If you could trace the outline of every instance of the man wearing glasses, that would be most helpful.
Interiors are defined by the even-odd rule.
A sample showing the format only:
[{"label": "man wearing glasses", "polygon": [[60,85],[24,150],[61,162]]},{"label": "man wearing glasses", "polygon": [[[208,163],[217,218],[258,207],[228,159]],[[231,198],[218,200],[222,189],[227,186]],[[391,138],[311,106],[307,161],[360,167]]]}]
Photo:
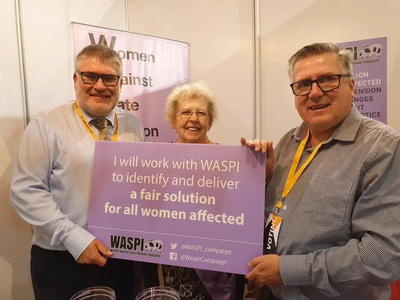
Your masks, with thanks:
[{"label": "man wearing glasses", "polygon": [[270,142],[256,140],[247,142],[253,147],[267,153],[269,164],[267,170],[273,169],[268,178],[266,189],[266,224],[264,236],[265,255],[253,259],[248,265],[253,268],[246,278],[263,286],[261,299],[353,299],[390,299],[390,283],[400,278],[400,134],[389,126],[361,115],[352,104],[355,86],[352,76],[351,54],[333,44],[312,44],[301,49],[289,59],[290,86],[295,96],[295,106],[303,122],[300,126],[289,131],[273,150]]},{"label": "man wearing glasses", "polygon": [[116,52],[102,45],[92,45],[83,49],[76,57],[73,79],[76,93],[76,101],[63,104],[34,118],[27,127],[23,135],[11,184],[11,201],[16,210],[33,228],[31,259],[31,276],[36,299],[68,299],[79,290],[96,285],[105,285],[114,289],[119,299],[134,299],[133,291],[134,273],[133,262],[111,258],[112,254],[107,247],[86,230],[88,221],[88,210],[90,199],[92,170],[95,140],[120,141],[144,141],[143,126],[137,118],[117,107],[121,87],[122,61]]}]

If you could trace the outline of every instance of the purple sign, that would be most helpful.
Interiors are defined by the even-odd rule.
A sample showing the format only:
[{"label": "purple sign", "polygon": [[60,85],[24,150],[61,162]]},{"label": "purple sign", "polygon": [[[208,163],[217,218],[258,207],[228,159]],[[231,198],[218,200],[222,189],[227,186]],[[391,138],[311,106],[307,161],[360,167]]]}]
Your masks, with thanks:
[{"label": "purple sign", "polygon": [[355,106],[363,115],[387,124],[387,37],[371,39],[342,43],[340,44],[353,52],[353,72],[355,83],[355,94],[353,100]]},{"label": "purple sign", "polygon": [[248,274],[247,264],[252,259],[263,254],[263,234],[265,179],[265,156],[244,146],[230,146],[160,143],[96,142],[92,184],[92,195],[89,214],[89,231],[111,249],[114,257],[118,258],[242,274]]}]

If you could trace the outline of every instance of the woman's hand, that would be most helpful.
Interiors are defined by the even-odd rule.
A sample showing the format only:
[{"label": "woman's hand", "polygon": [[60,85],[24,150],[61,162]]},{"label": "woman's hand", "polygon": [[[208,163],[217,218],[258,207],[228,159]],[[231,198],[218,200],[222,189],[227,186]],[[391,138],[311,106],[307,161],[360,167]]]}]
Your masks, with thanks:
[{"label": "woman's hand", "polygon": [[266,153],[267,157],[266,164],[266,178],[268,178],[272,171],[274,167],[275,160],[273,146],[273,142],[269,142],[263,139],[257,139],[245,141],[247,140],[243,137],[241,137],[241,143],[242,145],[246,145],[251,148],[253,148],[256,152],[260,151],[262,154]]},{"label": "woman's hand", "polygon": [[260,293],[262,288],[263,287],[259,285],[254,281],[248,281],[247,286],[247,292],[245,295],[246,300],[248,298],[255,299],[259,299]]}]

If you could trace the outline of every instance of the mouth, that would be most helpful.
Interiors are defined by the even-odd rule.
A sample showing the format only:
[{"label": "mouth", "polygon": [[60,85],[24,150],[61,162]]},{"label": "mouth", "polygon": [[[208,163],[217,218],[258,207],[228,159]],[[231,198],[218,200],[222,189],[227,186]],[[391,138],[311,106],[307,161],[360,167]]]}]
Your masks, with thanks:
[{"label": "mouth", "polygon": [[330,105],[328,104],[322,104],[318,105],[315,105],[311,107],[309,107],[309,110],[315,111],[324,109],[328,107]]},{"label": "mouth", "polygon": [[199,131],[200,131],[200,128],[196,127],[186,127],[186,130],[194,132]]},{"label": "mouth", "polygon": [[108,95],[94,94],[90,94],[90,97],[97,98],[105,99],[111,97]]}]

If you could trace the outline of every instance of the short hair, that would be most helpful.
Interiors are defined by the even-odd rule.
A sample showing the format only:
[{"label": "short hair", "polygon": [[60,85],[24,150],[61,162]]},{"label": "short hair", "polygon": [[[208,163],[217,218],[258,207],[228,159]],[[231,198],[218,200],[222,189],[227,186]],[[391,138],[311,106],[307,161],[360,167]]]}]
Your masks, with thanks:
[{"label": "short hair", "polygon": [[308,57],[327,53],[331,53],[336,54],[338,60],[341,65],[342,72],[351,76],[351,78],[353,77],[352,64],[352,55],[351,51],[344,48],[336,44],[330,43],[316,43],[305,46],[297,51],[294,55],[290,57],[289,61],[288,72],[290,79],[292,76],[294,67],[297,62]]},{"label": "short hair", "polygon": [[118,66],[119,70],[119,74],[121,77],[123,70],[123,65],[122,60],[117,52],[104,45],[100,44],[94,44],[85,47],[80,51],[76,57],[75,62],[75,72],[79,71],[79,63],[84,59],[89,57],[93,57],[98,58],[101,62],[106,63],[114,63]]},{"label": "short hair", "polygon": [[179,106],[183,100],[199,99],[206,100],[208,107],[208,112],[211,124],[218,118],[216,102],[214,95],[210,90],[207,83],[204,81],[196,81],[198,82],[184,84],[174,88],[167,98],[165,110],[166,119],[171,125],[176,119]]}]

